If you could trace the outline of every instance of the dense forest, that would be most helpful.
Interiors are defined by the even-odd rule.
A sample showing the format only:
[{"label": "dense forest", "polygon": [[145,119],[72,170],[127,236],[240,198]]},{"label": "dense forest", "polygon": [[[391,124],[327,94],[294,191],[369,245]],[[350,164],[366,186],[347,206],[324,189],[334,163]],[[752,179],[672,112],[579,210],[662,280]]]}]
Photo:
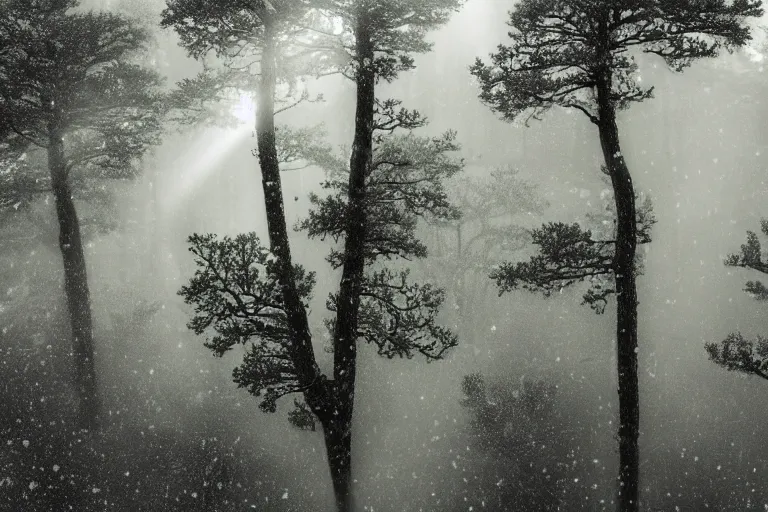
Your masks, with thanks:
[{"label": "dense forest", "polygon": [[760,241],[768,236],[768,213],[757,206],[767,199],[764,61],[768,52],[768,23],[759,0],[0,0],[0,291],[0,511],[547,511],[768,510],[768,445],[763,441],[768,375],[768,287],[759,280],[768,267]]}]

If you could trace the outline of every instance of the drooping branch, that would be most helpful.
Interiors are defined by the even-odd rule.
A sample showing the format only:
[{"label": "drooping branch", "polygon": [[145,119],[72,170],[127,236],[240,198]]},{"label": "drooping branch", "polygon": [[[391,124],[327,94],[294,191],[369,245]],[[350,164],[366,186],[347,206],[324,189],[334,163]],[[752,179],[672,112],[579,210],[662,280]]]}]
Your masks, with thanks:
[{"label": "drooping branch", "polygon": [[[582,229],[578,224],[549,223],[531,233],[533,243],[541,248],[539,253],[526,262],[511,263],[505,262],[492,272],[490,277],[495,280],[501,294],[519,288],[541,293],[548,298],[552,293],[575,283],[603,276],[612,272],[613,256],[612,257],[613,242],[593,240],[591,231]],[[601,313],[604,308],[607,295],[613,293],[614,289],[605,289],[600,287],[584,299]]]},{"label": "drooping branch", "polygon": [[[445,296],[445,291],[429,284],[422,285],[408,282],[409,271],[394,272],[388,269],[383,269],[365,276],[360,307],[359,337],[369,343],[377,346],[379,354],[389,358],[400,357],[411,358],[418,353],[424,355],[428,361],[441,359],[446,351],[456,346],[458,342],[456,335],[437,324],[437,317]],[[335,297],[331,296],[328,302],[328,309],[336,312]]]},{"label": "drooping branch", "polygon": [[248,98],[255,85],[255,79],[246,73],[237,73],[230,70],[213,70],[207,69],[192,78],[186,78],[176,84],[176,88],[169,94],[168,103],[171,119],[181,126],[188,126],[203,123],[209,123],[226,127],[235,127],[239,120],[234,114],[235,108],[244,96]]},{"label": "drooping branch", "polygon": [[376,100],[376,118],[374,126],[375,130],[383,132],[390,133],[397,129],[402,129],[411,130],[423,127],[427,124],[427,119],[422,117],[421,113],[415,110],[408,110],[404,108],[399,108],[403,101],[392,99],[388,99],[383,101]]},{"label": "drooping branch", "polygon": [[[282,290],[278,278],[279,269],[275,258],[254,233],[231,238],[225,237],[220,240],[214,235],[194,235],[189,238],[190,248],[198,268],[189,284],[182,287],[179,293],[187,303],[194,306],[195,314],[188,326],[197,334],[216,333],[205,343],[215,354],[221,356],[237,345],[250,345],[241,365],[234,372],[235,382],[256,396],[263,396],[261,408],[274,413],[276,400],[285,394],[301,391],[297,374],[287,347],[293,342],[284,307]],[[297,289],[303,301],[308,301],[315,283],[315,275],[296,265],[295,270]]]},{"label": "drooping branch", "polygon": [[[603,313],[607,304],[607,298],[615,292],[614,277],[615,230],[613,209],[609,205],[603,215],[588,215],[591,224],[604,225],[599,237],[591,230],[585,230],[579,224],[549,223],[531,231],[533,244],[539,246],[539,253],[531,257],[529,261],[515,263],[505,262],[492,271],[490,277],[496,281],[500,295],[518,288],[541,293],[547,298],[555,292],[580,282],[589,282],[590,286],[583,296],[583,302],[598,313]],[[650,197],[646,199],[637,211],[638,243],[642,244],[651,243],[650,232],[655,220]],[[634,272],[639,273],[643,263],[637,254]]]},{"label": "drooping branch", "polygon": [[10,210],[17,211],[30,205],[32,201],[42,193],[50,192],[50,185],[46,175],[41,172],[35,172],[38,166],[29,162],[29,156],[26,151],[29,146],[15,148],[6,143],[0,143],[0,211],[6,211]]},{"label": "drooping branch", "polygon": [[[463,163],[450,155],[458,149],[454,134],[450,132],[441,137],[432,138],[410,135],[386,135],[377,139],[371,169],[366,178],[366,209],[367,227],[363,247],[366,269],[362,285],[357,336],[378,346],[380,354],[389,357],[411,357],[419,352],[429,360],[441,358],[457,341],[452,332],[438,325],[437,314],[444,299],[444,290],[430,286],[407,283],[408,272],[396,273],[387,268],[370,270],[378,262],[400,259],[422,258],[426,256],[426,246],[416,237],[416,228],[419,218],[457,220],[459,213],[449,200],[443,182],[461,170]],[[338,243],[346,238],[348,170],[329,159],[328,179],[323,186],[332,193],[324,197],[314,194],[309,197],[315,207],[296,229],[306,230],[310,237],[329,238]],[[341,267],[344,261],[342,251],[334,248],[327,259],[335,269]],[[329,309],[336,313],[338,297],[334,294],[327,303]],[[335,319],[327,323],[333,333]]]},{"label": "drooping branch", "polygon": [[[382,138],[374,149],[372,170],[367,177],[367,203],[369,223],[364,248],[367,265],[382,257],[420,258],[426,256],[426,248],[416,235],[416,226],[419,218],[453,220],[458,219],[459,211],[449,202],[443,181],[458,173],[464,164],[450,155],[459,148],[454,141],[455,135],[450,132],[436,139],[411,135],[390,135]],[[347,172],[332,160],[326,161],[335,167],[329,168],[329,178],[323,186],[332,193],[324,198],[312,193],[310,199],[315,208],[297,225],[297,229],[306,230],[310,237],[329,238],[338,243],[345,236]],[[334,249],[328,259],[337,268],[341,264],[340,253]]]},{"label": "drooping branch", "polygon": [[759,336],[754,340],[747,340],[739,333],[730,333],[726,339],[719,343],[709,343],[705,346],[711,361],[720,366],[729,370],[758,376],[768,381],[768,339]]},{"label": "drooping branch", "polygon": [[[727,256],[724,262],[726,266],[748,268],[760,272],[764,274],[768,274],[768,263],[764,259],[760,241],[756,232],[748,231],[746,244],[742,244],[740,254],[731,254]],[[748,281],[745,286],[745,291],[758,300],[768,300],[768,288],[760,281]],[[768,236],[768,219],[761,219],[761,231]]]},{"label": "drooping branch", "polygon": [[289,171],[301,169],[312,166],[335,170],[344,169],[346,164],[334,151],[332,147],[324,140],[326,133],[323,125],[298,128],[286,125],[281,125],[275,128],[275,139],[281,171]]}]

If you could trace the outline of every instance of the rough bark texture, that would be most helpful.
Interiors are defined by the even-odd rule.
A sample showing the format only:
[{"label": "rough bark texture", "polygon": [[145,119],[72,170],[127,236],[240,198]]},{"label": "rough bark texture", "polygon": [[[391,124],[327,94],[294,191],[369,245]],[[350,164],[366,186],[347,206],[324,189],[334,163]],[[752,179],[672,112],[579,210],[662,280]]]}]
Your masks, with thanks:
[{"label": "rough bark texture", "polygon": [[316,363],[307,315],[295,285],[294,270],[288,236],[274,128],[274,98],[276,83],[276,74],[275,29],[272,21],[265,15],[265,42],[261,61],[262,69],[257,94],[257,115],[256,126],[259,162],[261,171],[271,251],[276,257],[280,266],[280,279],[289,325],[292,331],[293,341],[290,352],[310,407],[316,410],[323,403],[321,373]]},{"label": "rough bark texture", "polygon": [[336,501],[339,512],[351,512],[350,472],[351,418],[353,394],[339,394],[336,387],[323,376],[316,362],[307,315],[296,288],[294,271],[288,236],[274,127],[276,74],[275,26],[268,14],[264,14],[264,45],[261,58],[261,76],[258,86],[256,129],[260,164],[271,250],[278,260],[280,267],[279,277],[293,342],[289,350],[307,403],[317,416],[324,429],[326,448]]},{"label": "rough bark texture", "polygon": [[375,96],[375,71],[373,67],[374,51],[370,31],[370,19],[362,12],[358,17],[355,33],[357,58],[359,67],[356,78],[357,97],[356,102],[355,132],[350,163],[349,194],[343,268],[339,290],[334,338],[334,392],[336,398],[335,420],[331,429],[333,438],[338,440],[339,448],[328,452],[340,511],[352,511],[352,503],[350,483],[350,463],[351,431],[355,389],[358,319],[362,280],[365,263],[364,244],[367,226],[366,211],[366,177],[372,164]]},{"label": "rough bark texture", "polygon": [[59,244],[63,260],[65,292],[71,326],[75,373],[74,378],[79,401],[78,422],[81,429],[92,430],[98,427],[99,406],[95,368],[91,310],[85,258],[82,243],[79,222],[69,183],[64,152],[64,144],[61,131],[54,120],[49,128],[48,162],[59,228]]},{"label": "rough bark texture", "polygon": [[639,411],[637,313],[637,295],[634,265],[637,241],[635,194],[631,176],[621,151],[615,108],[610,96],[611,86],[610,72],[606,71],[597,85],[597,97],[599,113],[598,127],[602,149],[614,191],[617,216],[615,256],[613,263],[615,275],[617,302],[617,350],[619,413],[619,509],[623,512],[639,511]]},{"label": "rough bark texture", "polygon": [[351,488],[351,420],[348,424],[344,425],[339,422],[325,422],[324,427],[324,433],[327,455],[330,467],[337,510],[341,512],[353,512],[354,510]]}]

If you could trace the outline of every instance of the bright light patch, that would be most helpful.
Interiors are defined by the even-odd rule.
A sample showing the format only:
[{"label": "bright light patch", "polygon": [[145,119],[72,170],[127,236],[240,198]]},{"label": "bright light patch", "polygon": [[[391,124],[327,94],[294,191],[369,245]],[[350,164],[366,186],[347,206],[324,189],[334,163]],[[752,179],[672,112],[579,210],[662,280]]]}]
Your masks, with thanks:
[{"label": "bright light patch", "polygon": [[752,62],[762,62],[765,58],[765,56],[759,51],[754,48],[750,47],[746,48],[746,52]]},{"label": "bright light patch", "polygon": [[243,123],[251,126],[255,123],[256,106],[250,94],[245,93],[241,93],[237,102],[233,108],[232,112],[235,117]]},{"label": "bright light patch", "polygon": [[235,131],[218,129],[211,130],[200,136],[197,143],[192,146],[196,149],[189,154],[179,164],[180,174],[174,177],[174,184],[170,193],[165,199],[163,203],[164,210],[169,214],[176,213],[192,195],[201,188],[210,175],[220,169],[223,161],[228,158],[232,151],[246,139],[255,125],[256,105],[251,94],[239,90],[231,99],[231,114],[242,123],[241,128]]}]

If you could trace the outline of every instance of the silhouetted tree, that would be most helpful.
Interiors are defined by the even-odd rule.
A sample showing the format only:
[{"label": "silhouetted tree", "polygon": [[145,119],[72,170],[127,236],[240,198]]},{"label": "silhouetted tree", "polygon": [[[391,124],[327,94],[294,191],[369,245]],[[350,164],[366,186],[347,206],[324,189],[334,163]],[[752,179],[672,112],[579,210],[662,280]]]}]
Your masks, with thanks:
[{"label": "silhouetted tree", "polygon": [[[264,409],[273,410],[276,398],[288,392],[303,392],[306,403],[323,427],[338,509],[351,510],[350,452],[357,341],[367,327],[371,334],[389,329],[379,348],[386,353],[410,355],[423,341],[399,337],[401,331],[417,327],[443,336],[427,353],[441,343],[455,343],[447,332],[432,329],[433,313],[416,320],[423,299],[436,308],[442,295],[431,288],[387,283],[396,276],[383,270],[366,279],[365,268],[371,257],[374,204],[368,201],[368,177],[374,173],[374,131],[417,126],[417,121],[391,101],[376,102],[375,83],[394,79],[399,72],[413,68],[411,53],[428,51],[431,45],[423,40],[427,31],[444,23],[461,2],[457,0],[427,0],[405,4],[393,1],[317,1],[308,13],[306,3],[297,1],[220,2],[213,6],[206,1],[170,1],[163,20],[181,33],[182,43],[195,57],[202,57],[212,50],[219,54],[231,72],[237,66],[250,71],[242,82],[248,94],[253,90],[257,105],[256,130],[272,261],[267,260],[258,241],[251,234],[221,241],[205,236],[190,239],[203,269],[181,293],[199,308],[218,299],[203,294],[206,272],[217,272],[220,266],[234,264],[247,273],[242,284],[254,289],[258,275],[261,292],[247,300],[235,300],[242,320],[261,313],[268,316],[241,333],[261,339],[237,380],[250,379],[252,393],[265,392]],[[334,372],[331,380],[320,371],[315,357],[305,303],[311,288],[312,276],[292,263],[280,178],[280,156],[273,117],[282,109],[275,106],[278,84],[291,83],[295,72],[287,62],[305,63],[300,47],[305,45],[310,62],[329,66],[355,81],[357,97],[355,131],[343,200],[333,203],[338,206],[334,236],[343,236],[343,250],[334,252],[330,260],[343,269],[339,292],[329,303],[336,314],[333,329]],[[362,315],[396,315],[397,320],[375,324],[362,320]],[[222,323],[219,337],[222,344],[248,341],[242,337],[227,337],[228,328]],[[211,255],[233,250],[238,260],[214,259]],[[195,86],[188,89],[193,100],[205,88]],[[194,324],[202,332],[202,325],[215,323],[211,317]],[[259,297],[269,297],[269,307],[264,312]],[[419,166],[400,162],[403,172]],[[375,112],[378,105],[383,117],[377,126]],[[221,80],[205,81],[214,90]],[[253,265],[262,268],[257,275],[249,270]],[[331,56],[331,63],[322,62],[322,54]],[[318,236],[326,228],[316,225]],[[386,161],[376,167],[387,168]],[[235,274],[220,274],[227,279]]]},{"label": "silhouetted tree", "polygon": [[[729,334],[721,343],[707,343],[705,347],[712,361],[730,371],[736,371],[761,377],[768,380],[768,339],[758,336],[755,340],[746,339],[739,332]],[[758,235],[754,232],[748,230],[746,243],[742,244],[740,254],[730,254],[725,260],[725,266],[748,268],[764,274],[768,274],[768,263],[764,261],[761,245]],[[746,282],[744,291],[757,300],[762,301],[768,300],[768,289],[760,280]],[[761,230],[763,234],[768,234],[768,219],[762,219],[761,224]]]},{"label": "silhouetted tree", "polygon": [[611,292],[617,295],[617,334],[619,397],[620,509],[626,511],[639,510],[639,395],[637,373],[637,299],[634,263],[638,240],[635,192],[630,172],[621,149],[616,112],[652,96],[652,88],[644,88],[635,76],[637,67],[631,52],[635,50],[659,55],[675,70],[680,71],[696,59],[716,56],[721,49],[741,46],[751,38],[744,18],[762,15],[761,0],[621,0],[610,2],[599,0],[523,0],[510,13],[511,45],[500,46],[487,65],[478,60],[471,70],[480,82],[482,100],[509,122],[525,113],[536,119],[553,106],[578,109],[597,127],[607,172],[613,186],[617,216],[615,241],[609,243],[592,241],[590,233],[575,226],[552,224],[534,234],[535,242],[542,246],[542,256],[532,261],[526,272],[513,273],[505,277],[511,267],[505,267],[494,274],[504,290],[516,286],[521,280],[547,292],[554,283],[567,285],[583,277],[612,273],[616,287],[596,291],[591,303],[601,303]]},{"label": "silhouetted tree", "polygon": [[[462,167],[445,154],[456,149],[450,133],[437,139],[392,135],[375,145],[373,170],[366,179],[366,187],[377,192],[365,200],[370,229],[364,241],[365,271],[361,285],[358,323],[355,337],[376,345],[380,354],[389,358],[422,355],[429,360],[439,359],[458,342],[452,333],[438,324],[437,318],[445,293],[439,288],[410,282],[408,270],[394,263],[381,264],[386,261],[426,257],[426,248],[415,236],[417,218],[424,216],[454,217],[459,213],[447,201],[441,182]],[[317,375],[328,394],[318,407],[289,353],[296,348],[279,278],[280,259],[263,246],[253,233],[220,240],[213,235],[195,235],[189,239],[199,268],[191,282],[179,292],[197,311],[190,325],[199,335],[212,328],[217,334],[205,344],[221,356],[239,343],[250,347],[234,374],[235,383],[262,398],[260,408],[274,413],[279,398],[287,394],[304,392],[304,402],[295,401],[296,407],[289,417],[294,426],[314,431],[316,419],[326,430],[339,427],[336,411],[354,396],[340,394],[324,374]],[[311,195],[314,211],[296,227],[307,231],[310,237],[329,238],[341,243],[345,237],[348,194],[346,175],[350,172],[342,167],[330,171],[325,187],[330,193],[324,196]],[[315,276],[296,264],[292,271],[296,291],[306,312]],[[339,296],[337,292],[327,299],[327,308],[336,315],[325,320],[331,339],[335,341],[336,324],[338,320]],[[343,263],[343,251],[334,248],[327,258],[334,269]],[[326,434],[329,455],[339,456],[333,450],[348,449]],[[339,498],[340,507],[347,507],[346,494]]]},{"label": "silhouetted tree", "polygon": [[71,322],[75,362],[75,379],[80,401],[80,427],[91,430],[98,424],[98,406],[90,299],[80,225],[73,197],[73,182],[79,173],[92,173],[101,177],[124,178],[134,175],[136,162],[150,144],[158,143],[160,105],[156,91],[160,83],[157,75],[131,62],[147,44],[147,33],[127,18],[113,14],[69,12],[76,2],[40,2],[12,0],[0,21],[0,38],[3,51],[0,57],[0,135],[14,147],[40,148],[46,150],[49,175],[48,189],[54,196],[59,229],[59,243],[63,259],[65,290]]}]

